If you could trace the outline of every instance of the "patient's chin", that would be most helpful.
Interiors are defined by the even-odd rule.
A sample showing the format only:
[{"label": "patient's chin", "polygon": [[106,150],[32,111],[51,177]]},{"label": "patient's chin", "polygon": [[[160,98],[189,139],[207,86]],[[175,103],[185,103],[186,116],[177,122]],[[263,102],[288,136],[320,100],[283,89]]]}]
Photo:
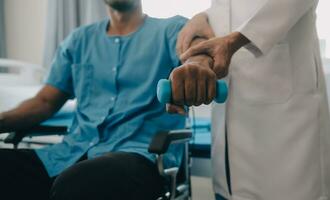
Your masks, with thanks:
[{"label": "patient's chin", "polygon": [[127,12],[135,9],[136,8],[136,4],[132,2],[121,2],[115,1],[109,4],[109,5],[111,8],[120,12]]}]

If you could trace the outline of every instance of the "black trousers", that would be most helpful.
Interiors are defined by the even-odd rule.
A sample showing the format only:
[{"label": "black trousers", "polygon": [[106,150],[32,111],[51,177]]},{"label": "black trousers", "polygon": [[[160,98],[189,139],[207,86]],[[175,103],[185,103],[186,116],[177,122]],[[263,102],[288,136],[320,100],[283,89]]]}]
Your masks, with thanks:
[{"label": "black trousers", "polygon": [[83,158],[74,165],[55,178],[50,178],[47,173],[42,163],[33,150],[16,150],[0,149],[0,197],[4,200],[20,200],[24,199],[43,200],[118,200],[155,200],[163,191],[163,187],[164,181],[159,174],[155,165],[147,159],[140,155],[132,153],[125,153],[121,152],[115,153],[110,153],[101,157],[89,160]]}]

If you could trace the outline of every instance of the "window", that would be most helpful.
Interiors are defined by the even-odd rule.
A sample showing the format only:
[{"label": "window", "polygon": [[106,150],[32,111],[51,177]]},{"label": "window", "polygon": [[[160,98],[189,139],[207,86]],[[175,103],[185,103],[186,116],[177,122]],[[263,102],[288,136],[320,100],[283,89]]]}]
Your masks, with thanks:
[{"label": "window", "polygon": [[161,17],[159,18],[169,17],[177,15],[181,15],[190,18],[194,16],[196,14],[209,8],[211,4],[211,0],[165,0],[167,1],[161,0],[143,0],[143,2],[144,12],[149,15],[153,17]]}]

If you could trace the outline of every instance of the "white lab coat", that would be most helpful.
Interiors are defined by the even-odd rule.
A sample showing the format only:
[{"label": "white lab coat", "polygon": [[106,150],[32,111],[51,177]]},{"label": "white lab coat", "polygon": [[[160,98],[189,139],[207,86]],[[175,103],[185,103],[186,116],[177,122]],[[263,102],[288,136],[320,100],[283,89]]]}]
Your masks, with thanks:
[{"label": "white lab coat", "polygon": [[[327,102],[325,80],[321,62],[317,33],[315,25],[317,0],[213,0],[212,7],[207,11],[210,23],[218,37],[238,30],[251,40],[250,44],[238,51],[233,57],[228,78],[230,93],[225,109],[220,105],[214,105],[212,116],[212,159],[214,176],[214,188],[216,192],[231,200],[330,200],[330,144],[329,111]],[[232,196],[228,190],[225,169],[225,126],[228,138],[228,151],[231,180]],[[222,119],[225,111],[226,116]],[[225,125],[221,121],[226,121]]]}]

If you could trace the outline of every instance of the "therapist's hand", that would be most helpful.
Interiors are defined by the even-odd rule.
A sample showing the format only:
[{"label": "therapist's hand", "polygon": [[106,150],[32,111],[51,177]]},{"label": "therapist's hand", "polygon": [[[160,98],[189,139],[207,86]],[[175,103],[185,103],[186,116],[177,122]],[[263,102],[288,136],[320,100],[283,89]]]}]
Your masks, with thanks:
[{"label": "therapist's hand", "polygon": [[185,113],[184,105],[191,106],[198,106],[202,104],[210,104],[215,97],[216,93],[216,76],[212,69],[213,61],[209,56],[204,55],[201,55],[190,58],[184,64],[177,68],[172,71],[170,78],[172,85],[172,103],[167,105],[167,111],[170,113],[178,113],[184,115]]},{"label": "therapist's hand", "polygon": [[177,51],[178,55],[180,55],[186,51],[191,45],[192,41],[196,38],[200,38],[209,39],[215,37],[215,36],[211,27],[208,21],[208,17],[206,13],[200,13],[193,17],[185,26],[181,31],[179,34],[177,42]]},{"label": "therapist's hand", "polygon": [[245,36],[238,32],[233,33],[228,35],[224,37],[219,37],[210,39],[202,42],[190,48],[184,53],[181,55],[181,59],[183,62],[194,56],[204,54],[208,55],[213,58],[214,62],[213,70],[217,76],[218,80],[226,76],[227,76],[231,60],[234,53],[243,46],[250,42]]}]

